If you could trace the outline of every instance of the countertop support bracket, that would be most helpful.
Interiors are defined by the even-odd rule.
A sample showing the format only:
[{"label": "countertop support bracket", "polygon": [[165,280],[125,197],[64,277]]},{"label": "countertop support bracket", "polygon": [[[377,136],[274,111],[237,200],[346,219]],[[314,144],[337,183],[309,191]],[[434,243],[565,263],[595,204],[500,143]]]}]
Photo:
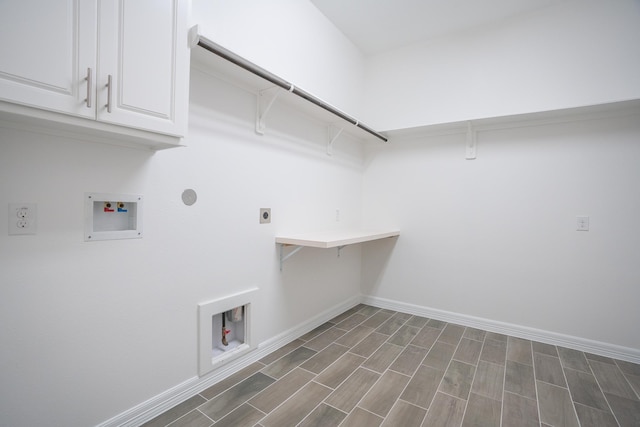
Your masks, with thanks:
[{"label": "countertop support bracket", "polygon": [[290,246],[292,245],[280,244],[279,243],[280,249],[280,271],[282,271],[283,267],[283,263],[302,249],[303,249],[304,246],[295,246],[293,250],[286,255],[284,255],[284,247],[286,246]]},{"label": "countertop support bracket", "polygon": [[348,245],[343,245],[341,246],[337,246],[337,256],[339,259],[341,252],[341,250],[346,246]]}]

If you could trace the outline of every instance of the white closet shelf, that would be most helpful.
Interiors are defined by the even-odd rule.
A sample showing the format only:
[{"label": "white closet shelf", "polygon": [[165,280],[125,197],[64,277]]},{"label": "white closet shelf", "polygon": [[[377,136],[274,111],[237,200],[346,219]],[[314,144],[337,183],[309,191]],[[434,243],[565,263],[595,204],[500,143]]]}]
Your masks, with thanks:
[{"label": "white closet shelf", "polygon": [[297,86],[206,38],[198,34],[198,27],[194,26],[190,31],[191,59],[194,66],[226,82],[250,92],[255,93],[257,97],[256,131],[260,134],[264,133],[266,126],[265,122],[272,105],[275,101],[326,124],[328,128],[328,154],[331,154],[333,144],[342,132],[360,141],[376,140],[387,142],[387,137],[334,106]]},{"label": "white closet shelf", "polygon": [[[288,259],[304,247],[321,248],[325,249],[332,248],[338,248],[338,257],[342,248],[348,245],[361,243],[393,237],[400,236],[400,230],[339,230],[337,231],[331,231],[289,235],[276,236],[275,241],[280,247],[280,270],[282,270],[282,264]],[[284,255],[284,246],[296,246],[289,254]]]},{"label": "white closet shelf", "polygon": [[438,123],[434,123],[404,128],[384,130],[385,134],[392,140],[404,138],[411,138],[457,134],[470,131],[468,126],[472,126],[474,131],[483,131],[509,129],[578,121],[592,120],[626,114],[637,114],[640,109],[640,99],[632,99],[556,109],[552,110],[536,111],[499,116],[470,118],[466,120]]}]

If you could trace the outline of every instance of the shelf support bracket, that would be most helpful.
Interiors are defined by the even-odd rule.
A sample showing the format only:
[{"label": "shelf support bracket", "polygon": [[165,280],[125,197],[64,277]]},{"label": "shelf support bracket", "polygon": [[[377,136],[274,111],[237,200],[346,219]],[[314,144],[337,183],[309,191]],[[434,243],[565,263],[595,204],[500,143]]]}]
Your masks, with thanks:
[{"label": "shelf support bracket", "polygon": [[295,247],[291,252],[286,255],[284,255],[284,247],[290,245],[280,244],[279,243],[280,249],[280,271],[282,271],[284,262],[294,255],[302,249],[303,249],[303,246],[295,246]]},{"label": "shelf support bracket", "polygon": [[471,160],[476,159],[477,155],[477,131],[474,129],[471,121],[467,121],[466,145],[466,159]]},{"label": "shelf support bracket", "polygon": [[329,125],[328,128],[328,138],[327,151],[327,155],[332,156],[333,154],[333,146],[334,142],[338,139],[342,132],[343,132],[344,128],[331,125]]},{"label": "shelf support bracket", "polygon": [[282,92],[279,87],[276,86],[271,88],[259,91],[257,95],[256,132],[262,136],[265,132],[266,126],[266,118],[271,108],[279,96]]},{"label": "shelf support bracket", "polygon": [[343,245],[341,246],[337,246],[337,256],[339,259],[341,252],[341,250],[347,245]]},{"label": "shelf support bracket", "polygon": [[[256,124],[256,132],[261,135],[265,134],[266,124],[266,118],[270,110],[277,99],[283,92],[283,88],[276,86],[259,91],[257,95]],[[288,91],[292,93],[295,89],[294,85],[291,85]]]}]

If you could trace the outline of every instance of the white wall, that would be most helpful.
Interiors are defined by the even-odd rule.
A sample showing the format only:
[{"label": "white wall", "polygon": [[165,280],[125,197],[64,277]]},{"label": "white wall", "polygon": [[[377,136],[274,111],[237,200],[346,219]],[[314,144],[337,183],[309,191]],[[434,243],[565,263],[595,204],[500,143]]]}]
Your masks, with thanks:
[{"label": "white wall", "polygon": [[[91,143],[12,127],[0,127],[0,207],[0,223],[6,226],[8,202],[35,202],[39,211],[37,236],[8,236],[0,232],[0,343],[0,426],[56,425],[66,427],[96,425],[197,376],[197,304],[257,286],[260,290],[253,306],[253,344],[263,343],[360,294],[360,247],[345,248],[338,259],[333,251],[306,249],[287,262],[280,273],[274,235],[283,232],[297,232],[348,226],[360,221],[363,159],[362,146],[343,135],[331,158],[326,155],[326,127],[278,104],[271,110],[266,136],[255,134],[255,96],[196,70],[192,71],[189,135],[183,148],[154,152]],[[344,109],[353,109],[361,99],[362,60],[356,50],[310,3],[283,0],[276,2],[225,2],[193,1],[194,23],[200,24],[208,37]],[[139,240],[83,242],[83,192],[143,194],[145,198],[144,238]],[[191,207],[184,206],[180,197],[185,188],[196,189],[199,201]],[[272,224],[259,225],[258,216],[260,207],[272,208]],[[340,209],[340,223],[336,223],[336,209]]]},{"label": "white wall", "polygon": [[308,0],[250,0],[234,1],[212,0],[192,0],[192,24],[197,24],[202,35],[236,53],[333,105],[350,115],[360,118],[364,78],[364,57],[350,41]]},{"label": "white wall", "polygon": [[[640,119],[640,110],[636,109],[614,117],[509,129],[478,132],[478,158],[465,161],[465,135],[406,137],[369,153],[364,181],[364,223],[396,225],[402,233],[395,246],[367,246],[363,253],[363,292],[368,295],[445,311],[640,350],[640,338],[636,330],[639,323],[640,231],[634,224],[640,210]],[[576,232],[576,216],[590,216],[590,232]]]},{"label": "white wall", "polygon": [[[279,232],[343,226],[361,220],[362,146],[343,138],[332,157],[326,156],[326,129],[289,111],[273,110],[267,135],[259,137],[253,129],[255,96],[193,71],[188,147],[153,153],[0,127],[0,213],[0,284],[0,384],[0,426],[52,425],[69,427],[95,425],[197,375],[197,304],[256,286],[261,290],[253,307],[254,343],[261,343],[359,294],[360,249],[347,247],[338,259],[333,251],[304,250],[288,261],[280,274],[274,237]],[[144,238],[137,240],[83,242],[83,192],[142,194],[145,198]],[[7,236],[7,203],[32,201],[38,205],[38,233],[34,236]],[[181,192],[188,187],[197,190],[198,202],[189,208],[181,202]],[[260,226],[258,219],[259,207],[272,207],[273,223]],[[341,208],[341,223],[335,223],[335,208]]]},{"label": "white wall", "polygon": [[[400,143],[371,156],[365,173],[361,146],[342,137],[332,158],[325,155],[326,128],[277,106],[270,116],[267,136],[254,133],[254,97],[195,70],[192,75],[189,137],[184,148],[153,153],[11,128],[0,128],[0,207],[12,202],[38,203],[38,234],[34,236],[0,236],[0,384],[0,410],[3,425],[93,426],[197,375],[196,304],[255,286],[261,290],[254,309],[255,341],[261,343],[360,293],[360,281],[368,294],[568,333],[640,348],[626,326],[640,321],[631,306],[638,296],[632,282],[637,275],[637,232],[624,228],[639,206],[630,183],[637,182],[637,124],[627,119],[482,134],[478,161],[464,162],[462,136]],[[193,11],[206,36],[357,116],[362,100],[363,57],[307,2],[212,2],[194,0]],[[482,115],[498,113],[503,95],[485,109],[465,109],[457,89],[465,76],[417,97],[405,87],[390,94],[380,82],[399,83],[388,76],[405,78],[408,87],[445,71],[420,62],[404,77],[409,51],[398,53],[398,69],[390,70],[372,60],[369,84],[381,96],[370,113],[382,126],[391,128],[457,118],[481,111]],[[403,230],[394,250],[384,246],[366,256],[361,280],[361,248],[348,246],[337,259],[334,251],[303,249],[279,273],[274,235],[280,232],[338,227],[359,223],[364,210],[367,222],[393,222]],[[83,192],[142,193],[145,197],[144,239],[84,243],[83,239]],[[621,87],[608,80],[601,98],[613,98],[619,88],[627,98],[639,94],[626,80],[638,67],[632,53],[629,68],[621,71]],[[592,232],[577,235],[572,228],[577,214],[592,215]],[[185,188],[194,188],[200,197],[194,207],[183,206],[179,196]],[[521,103],[510,95],[507,112],[549,105],[543,102]],[[515,52],[508,39],[487,35],[485,44],[499,40],[507,44],[488,59]],[[587,65],[581,54],[572,68],[554,83],[560,85]],[[273,208],[273,224],[258,225],[258,208]],[[475,108],[487,100],[487,92],[471,85]],[[524,30],[504,29],[541,38],[534,18]],[[607,41],[619,37],[599,31],[588,42]],[[559,96],[552,105],[585,101],[574,96]],[[553,29],[577,23],[562,14]],[[621,21],[619,27],[633,39],[638,35]],[[554,46],[557,40],[551,37],[535,47]],[[7,224],[7,208],[0,209],[0,224]],[[388,264],[373,265],[367,261],[379,257]],[[611,50],[614,60],[630,52]],[[517,62],[513,71],[523,72],[527,64]],[[524,88],[517,95],[533,95],[537,91]],[[341,209],[341,223],[335,224],[336,208]],[[624,10],[611,8],[616,20]],[[585,83],[592,83],[595,74],[587,73]],[[469,258],[470,269],[459,268]],[[549,303],[548,293],[560,295]],[[519,88],[520,79],[506,89]],[[575,190],[585,180],[586,190]],[[561,314],[569,306],[572,316]]]},{"label": "white wall", "polygon": [[375,128],[385,130],[408,128],[439,123],[566,108],[640,98],[640,3],[636,0],[571,0],[490,28],[481,28],[453,36],[407,47],[366,58],[365,109],[362,119]]}]

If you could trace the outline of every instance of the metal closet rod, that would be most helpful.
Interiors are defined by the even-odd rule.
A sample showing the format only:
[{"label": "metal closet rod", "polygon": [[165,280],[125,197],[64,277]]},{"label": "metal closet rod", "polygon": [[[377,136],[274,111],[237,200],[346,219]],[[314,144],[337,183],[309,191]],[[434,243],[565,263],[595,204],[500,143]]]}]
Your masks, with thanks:
[{"label": "metal closet rod", "polygon": [[385,136],[323,101],[309,93],[297,87],[276,75],[249,61],[212,41],[198,35],[198,46],[199,46],[244,69],[286,90],[302,98],[354,125],[387,143],[388,139]]}]

